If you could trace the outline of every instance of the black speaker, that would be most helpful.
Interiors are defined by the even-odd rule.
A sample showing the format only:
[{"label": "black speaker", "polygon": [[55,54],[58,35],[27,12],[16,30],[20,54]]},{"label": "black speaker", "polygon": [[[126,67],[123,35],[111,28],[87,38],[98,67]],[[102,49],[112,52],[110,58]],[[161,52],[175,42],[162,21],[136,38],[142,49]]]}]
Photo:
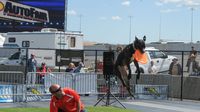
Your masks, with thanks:
[{"label": "black speaker", "polygon": [[110,51],[111,52],[104,52],[103,55],[103,74],[106,75],[113,75],[114,69],[113,71],[114,67],[114,52]]}]

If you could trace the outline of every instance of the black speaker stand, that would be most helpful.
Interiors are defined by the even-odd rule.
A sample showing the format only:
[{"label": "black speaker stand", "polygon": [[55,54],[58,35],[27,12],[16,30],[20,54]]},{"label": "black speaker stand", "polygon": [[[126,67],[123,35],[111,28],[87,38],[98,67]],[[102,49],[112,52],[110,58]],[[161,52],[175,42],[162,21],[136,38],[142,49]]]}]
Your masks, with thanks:
[{"label": "black speaker stand", "polygon": [[[126,107],[120,102],[118,98],[117,98],[111,93],[110,88],[111,83],[109,82],[111,82],[110,79],[110,75],[106,75],[107,77],[107,83],[108,81],[107,85],[108,89],[107,88],[107,93],[106,94],[101,97],[103,98],[100,98],[94,106],[98,105],[101,101],[103,101],[104,98],[107,97],[106,100],[106,101],[105,104],[106,102],[105,106],[109,106],[117,101],[122,107],[126,109]],[[110,96],[111,96],[116,100],[112,102],[110,102]]]}]

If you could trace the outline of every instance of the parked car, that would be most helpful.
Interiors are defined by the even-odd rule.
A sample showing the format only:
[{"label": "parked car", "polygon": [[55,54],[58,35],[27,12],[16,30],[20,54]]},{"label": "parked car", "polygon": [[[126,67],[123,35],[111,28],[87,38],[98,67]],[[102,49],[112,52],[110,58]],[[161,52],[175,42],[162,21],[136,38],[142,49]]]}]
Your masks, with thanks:
[{"label": "parked car", "polygon": [[[148,62],[145,64],[143,64],[139,63],[139,65],[141,73],[148,73],[148,67],[150,66],[150,62],[153,61],[155,66],[156,66],[157,70],[158,73],[165,72],[167,72],[169,69],[169,67],[173,59],[177,57],[175,57],[170,55],[168,55],[158,49],[156,49],[153,47],[147,47],[145,50],[147,54]],[[134,64],[135,63],[131,63],[130,65],[131,67],[132,73],[136,73],[136,68]]]}]

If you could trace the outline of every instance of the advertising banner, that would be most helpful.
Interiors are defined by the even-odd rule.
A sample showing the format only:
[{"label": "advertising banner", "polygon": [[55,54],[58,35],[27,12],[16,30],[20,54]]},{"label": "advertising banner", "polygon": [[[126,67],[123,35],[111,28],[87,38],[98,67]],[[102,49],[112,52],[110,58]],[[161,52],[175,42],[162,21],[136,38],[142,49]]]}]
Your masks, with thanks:
[{"label": "advertising banner", "polygon": [[64,29],[65,7],[65,0],[0,0],[0,33],[15,32],[20,32],[29,31],[31,32],[36,31],[40,31],[44,28],[55,28],[59,30],[63,30]]},{"label": "advertising banner", "polygon": [[1,0],[0,3],[0,17],[5,19],[9,19],[21,21],[32,22],[49,22],[49,20],[48,11],[41,9],[18,3],[10,1],[5,0]]},{"label": "advertising banner", "polygon": [[0,85],[0,103],[5,102],[13,102],[13,89],[12,85]]}]

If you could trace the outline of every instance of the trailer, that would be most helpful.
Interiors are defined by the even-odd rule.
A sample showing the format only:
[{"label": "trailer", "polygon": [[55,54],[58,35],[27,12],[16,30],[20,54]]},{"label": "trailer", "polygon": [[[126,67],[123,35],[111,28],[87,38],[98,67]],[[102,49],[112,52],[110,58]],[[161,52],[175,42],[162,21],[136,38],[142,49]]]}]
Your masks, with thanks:
[{"label": "trailer", "polygon": [[29,59],[30,55],[30,54],[34,54],[39,65],[44,62],[49,66],[53,67],[54,66],[59,66],[66,65],[71,62],[77,62],[77,63],[84,60],[83,43],[83,34],[79,32],[62,32],[52,28],[45,28],[38,32],[8,32],[5,37],[5,41],[3,45],[4,48],[19,48],[19,51],[18,51],[9,57],[4,59],[1,59],[0,62],[1,65],[24,65],[24,59],[25,61],[28,56]]},{"label": "trailer", "polygon": [[57,49],[72,49],[70,50],[77,49],[83,49],[83,34],[80,32],[63,32],[53,28],[45,28],[38,32],[9,32],[7,33],[5,41],[3,45],[5,47],[14,47],[12,46],[23,48],[40,48]]}]

